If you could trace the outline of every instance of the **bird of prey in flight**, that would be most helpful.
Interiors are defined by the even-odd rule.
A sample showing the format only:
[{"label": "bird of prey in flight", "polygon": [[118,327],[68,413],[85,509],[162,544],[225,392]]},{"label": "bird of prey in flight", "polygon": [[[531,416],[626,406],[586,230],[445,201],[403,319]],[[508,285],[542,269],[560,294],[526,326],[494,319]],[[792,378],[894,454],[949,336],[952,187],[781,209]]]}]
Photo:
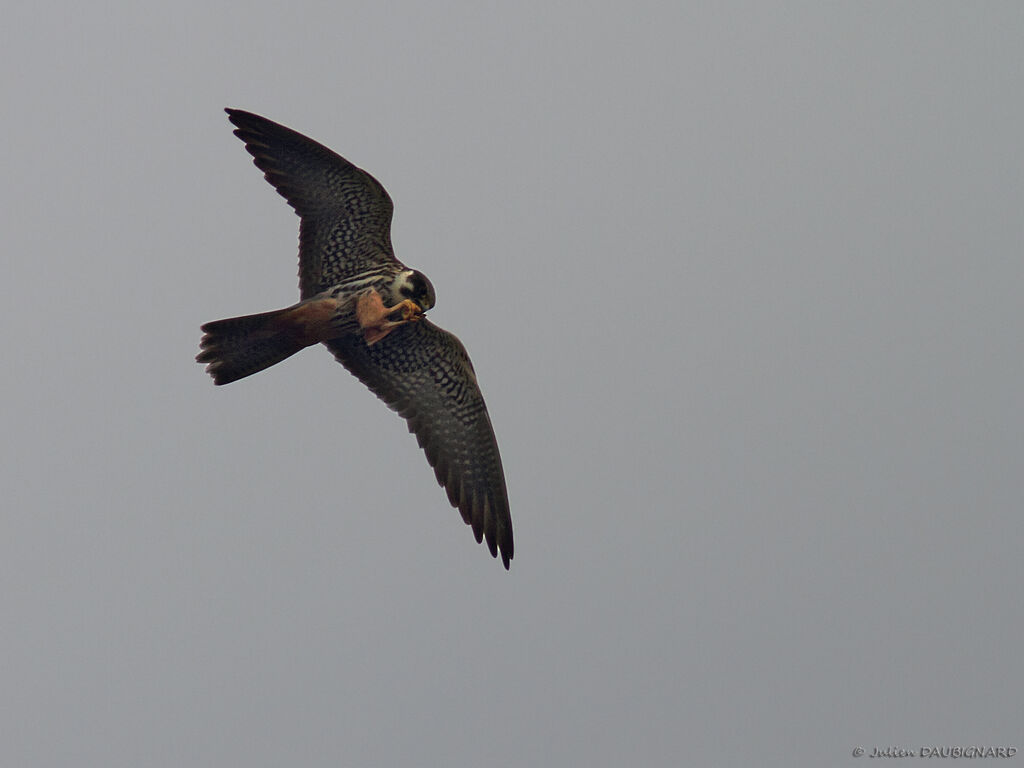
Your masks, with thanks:
[{"label": "bird of prey in flight", "polygon": [[230,108],[226,112],[257,167],[300,217],[299,244],[300,302],[284,309],[205,323],[198,358],[218,385],[230,383],[274,365],[308,346],[322,342],[344,367],[408,422],[453,507],[457,508],[476,536],[508,568],[513,555],[513,534],[504,474],[492,425],[468,354],[458,338],[423,317],[436,304],[433,286],[423,273],[409,269],[395,257],[390,235],[393,203],[378,180],[324,146],[288,128],[252,113]]}]

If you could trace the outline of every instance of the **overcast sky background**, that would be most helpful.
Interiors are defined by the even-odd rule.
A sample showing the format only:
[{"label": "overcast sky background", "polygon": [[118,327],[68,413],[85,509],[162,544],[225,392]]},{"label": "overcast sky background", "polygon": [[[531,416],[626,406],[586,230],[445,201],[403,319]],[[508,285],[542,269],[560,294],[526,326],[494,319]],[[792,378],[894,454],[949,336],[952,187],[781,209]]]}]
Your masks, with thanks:
[{"label": "overcast sky background", "polygon": [[[842,765],[856,746],[1024,745],[1022,561],[1024,486],[1024,258],[1024,6],[1019,3],[449,3],[11,3],[0,36],[4,350],[0,538],[0,766]],[[490,557],[449,505],[405,425],[318,347],[241,383],[217,389],[195,362],[202,321],[283,307],[297,300],[297,219],[252,164],[221,109],[228,105],[258,112],[319,140],[378,177],[396,202],[393,237],[399,258],[431,277],[439,299],[431,318],[463,339],[476,366],[504,457],[517,543],[511,573]]]}]

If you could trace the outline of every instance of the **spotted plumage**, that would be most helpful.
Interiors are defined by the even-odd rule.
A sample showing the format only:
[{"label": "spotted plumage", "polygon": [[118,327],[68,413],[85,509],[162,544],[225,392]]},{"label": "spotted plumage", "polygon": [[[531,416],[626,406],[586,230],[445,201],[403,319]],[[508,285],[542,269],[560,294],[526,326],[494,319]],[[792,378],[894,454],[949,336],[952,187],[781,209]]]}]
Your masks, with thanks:
[{"label": "spotted plumage", "polygon": [[513,535],[504,476],[494,432],[469,357],[459,339],[423,318],[435,301],[434,289],[424,274],[409,269],[395,258],[389,232],[394,204],[376,179],[315,141],[255,114],[228,108],[227,114],[258,168],[300,216],[299,276],[301,302],[286,309],[206,323],[198,361],[205,363],[216,384],[226,384],[262,370],[313,344],[324,343],[350,372],[407,421],[452,504],[472,528],[478,542],[486,539],[490,552],[508,568],[513,555]]}]

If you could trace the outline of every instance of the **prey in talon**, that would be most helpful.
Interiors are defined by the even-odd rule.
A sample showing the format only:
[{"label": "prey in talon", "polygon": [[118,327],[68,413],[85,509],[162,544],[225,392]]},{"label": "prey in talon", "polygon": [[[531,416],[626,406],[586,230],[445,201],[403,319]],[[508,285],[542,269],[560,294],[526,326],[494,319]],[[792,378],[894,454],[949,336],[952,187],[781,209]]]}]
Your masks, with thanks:
[{"label": "prey in talon", "polygon": [[367,343],[372,345],[384,338],[395,328],[407,322],[414,322],[422,318],[427,308],[408,298],[393,307],[386,307],[379,293],[373,288],[358,298],[356,304],[356,318]]},{"label": "prey in talon", "polygon": [[[406,267],[395,255],[390,236],[393,203],[382,185],[372,176],[312,139],[257,115],[228,108],[229,118],[257,167],[299,216],[299,303],[283,309],[204,323],[198,357],[218,386],[237,381],[284,360],[308,346],[323,343],[342,365],[407,422],[450,501],[481,543],[508,568],[513,555],[513,533],[503,469],[492,425],[468,354],[457,337],[423,317],[435,304],[434,288],[424,274]],[[345,472],[344,451],[357,452],[362,443],[352,435],[350,447],[339,447],[338,475]],[[326,500],[338,497],[330,485],[341,478],[324,478]],[[416,506],[430,507],[426,500],[417,500]],[[484,269],[474,263],[466,268]]]}]

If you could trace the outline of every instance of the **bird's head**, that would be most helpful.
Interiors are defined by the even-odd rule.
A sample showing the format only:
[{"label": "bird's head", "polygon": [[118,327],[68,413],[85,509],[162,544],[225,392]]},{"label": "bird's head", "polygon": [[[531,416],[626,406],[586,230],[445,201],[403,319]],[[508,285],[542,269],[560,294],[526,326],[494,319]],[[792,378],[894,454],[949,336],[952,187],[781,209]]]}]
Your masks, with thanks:
[{"label": "bird's head", "polygon": [[424,274],[416,270],[406,270],[399,277],[397,281],[397,292],[400,299],[410,299],[414,302],[425,312],[432,308],[435,303],[435,293],[432,284]]}]

